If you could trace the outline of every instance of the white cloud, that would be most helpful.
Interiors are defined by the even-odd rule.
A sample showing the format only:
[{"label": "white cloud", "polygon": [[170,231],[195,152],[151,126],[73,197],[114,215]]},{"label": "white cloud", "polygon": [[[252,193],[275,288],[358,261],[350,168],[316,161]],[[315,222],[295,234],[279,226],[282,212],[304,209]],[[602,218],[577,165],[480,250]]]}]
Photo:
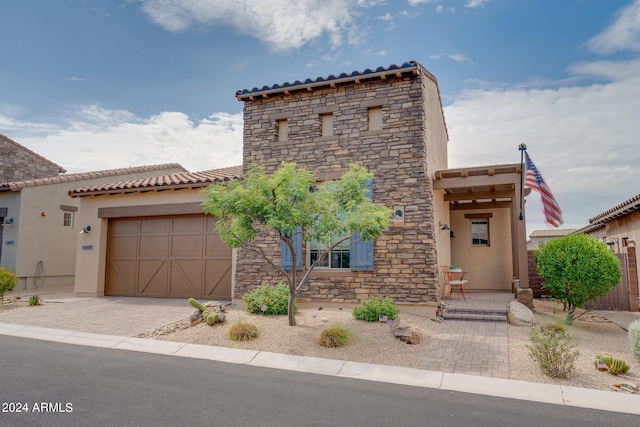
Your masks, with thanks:
[{"label": "white cloud", "polygon": [[[516,88],[479,90],[466,92],[457,100],[444,109],[450,137],[449,150],[449,167],[457,167],[520,162],[518,144],[528,144],[528,151],[554,193],[561,207],[565,206],[565,223],[586,225],[589,218],[619,203],[640,192],[637,182],[637,166],[640,162],[640,152],[637,148],[637,136],[640,132],[640,123],[637,119],[637,101],[640,97],[640,73],[618,73],[627,77],[605,84],[596,84],[585,87],[571,86],[545,90]],[[526,210],[534,222],[543,223],[540,209]],[[637,63],[628,63],[628,67],[636,69]]]},{"label": "white cloud", "polygon": [[299,48],[326,35],[333,47],[340,46],[345,38],[353,39],[355,31],[354,13],[360,8],[378,5],[380,1],[370,0],[328,0],[320,2],[315,0],[273,0],[269,1],[255,0],[143,0],[143,10],[155,23],[172,32],[180,32],[196,25],[227,25],[246,35],[257,37],[276,51],[282,51]]},{"label": "white cloud", "polygon": [[467,0],[464,7],[467,8],[472,8],[470,9],[484,7],[485,4],[489,2],[489,0]]},{"label": "white cloud", "polygon": [[598,53],[603,54],[609,54],[624,50],[640,51],[640,0],[636,0],[634,3],[621,10],[617,19],[604,31],[588,41],[589,48]]},{"label": "white cloud", "polygon": [[87,106],[78,111],[73,122],[65,127],[41,124],[20,124],[0,114],[0,124],[4,125],[5,121],[15,123],[10,137],[35,152],[66,168],[69,173],[165,163],[179,163],[190,171],[199,171],[234,165],[242,164],[242,114],[216,113],[194,124],[185,114],[178,112],[164,112],[145,119],[137,117],[126,111],[107,110],[96,106]]}]

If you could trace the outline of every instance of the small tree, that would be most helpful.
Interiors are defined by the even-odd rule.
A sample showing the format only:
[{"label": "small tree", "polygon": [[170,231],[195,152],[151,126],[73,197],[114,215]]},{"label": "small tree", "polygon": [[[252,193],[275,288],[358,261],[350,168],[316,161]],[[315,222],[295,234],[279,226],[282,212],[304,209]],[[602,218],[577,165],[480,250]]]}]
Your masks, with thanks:
[{"label": "small tree", "polygon": [[[205,212],[218,218],[216,227],[222,240],[232,248],[244,248],[258,253],[286,279],[289,291],[288,312],[289,325],[295,326],[294,307],[296,292],[307,282],[311,272],[332,250],[350,240],[352,232],[358,232],[362,240],[371,241],[380,236],[389,223],[392,211],[385,207],[374,204],[368,195],[367,184],[373,177],[364,167],[352,164],[347,172],[339,180],[317,183],[313,174],[304,168],[298,168],[295,163],[284,163],[269,177],[262,166],[252,164],[243,180],[235,180],[210,186],[204,190],[206,196],[203,205]],[[275,231],[292,256],[292,266],[290,270],[286,270],[253,241],[260,236],[265,237],[269,231]],[[296,265],[302,254],[295,251],[294,239],[301,237],[305,241],[315,240],[323,244],[327,249],[319,255],[302,276],[298,277]]]},{"label": "small tree", "polygon": [[564,303],[568,309],[567,324],[571,324],[574,319],[575,309],[579,307],[583,308],[590,302],[605,295],[612,289],[620,283],[621,275],[620,262],[605,244],[592,237],[582,234],[575,234],[552,240],[545,244],[536,252],[535,257],[538,273],[543,280],[542,286],[549,291],[549,295]]}]

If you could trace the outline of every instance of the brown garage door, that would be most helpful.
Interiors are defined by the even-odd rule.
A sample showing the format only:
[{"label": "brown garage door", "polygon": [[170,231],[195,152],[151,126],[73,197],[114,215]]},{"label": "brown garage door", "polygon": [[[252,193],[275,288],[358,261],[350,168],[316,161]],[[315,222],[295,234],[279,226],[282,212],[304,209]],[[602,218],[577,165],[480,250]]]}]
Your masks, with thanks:
[{"label": "brown garage door", "polygon": [[110,219],[108,233],[105,295],[186,298],[192,297],[206,299],[231,300],[231,249],[227,248],[215,232],[215,218],[203,215],[182,215],[166,217],[126,218]]}]

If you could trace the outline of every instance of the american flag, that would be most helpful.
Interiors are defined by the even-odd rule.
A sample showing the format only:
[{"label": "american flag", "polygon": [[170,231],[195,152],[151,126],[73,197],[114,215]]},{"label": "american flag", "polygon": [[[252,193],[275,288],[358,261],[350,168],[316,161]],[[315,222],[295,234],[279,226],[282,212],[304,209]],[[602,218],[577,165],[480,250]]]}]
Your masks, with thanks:
[{"label": "american flag", "polygon": [[563,224],[562,213],[561,209],[539,171],[530,158],[527,152],[525,152],[526,162],[526,175],[525,186],[540,193],[544,211],[546,223],[556,228]]}]

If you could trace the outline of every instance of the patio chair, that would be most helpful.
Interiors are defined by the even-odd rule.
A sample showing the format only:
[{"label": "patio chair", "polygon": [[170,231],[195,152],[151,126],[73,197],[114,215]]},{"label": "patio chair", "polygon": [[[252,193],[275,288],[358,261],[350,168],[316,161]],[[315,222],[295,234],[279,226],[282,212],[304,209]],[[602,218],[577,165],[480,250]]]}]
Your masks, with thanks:
[{"label": "patio chair", "polygon": [[[442,265],[441,267],[445,281],[445,293],[450,301],[451,298],[451,294],[457,292],[466,300],[465,291],[464,287],[468,287],[468,280],[464,279],[465,272],[452,272],[449,265]],[[458,279],[458,274],[461,276]]]}]

